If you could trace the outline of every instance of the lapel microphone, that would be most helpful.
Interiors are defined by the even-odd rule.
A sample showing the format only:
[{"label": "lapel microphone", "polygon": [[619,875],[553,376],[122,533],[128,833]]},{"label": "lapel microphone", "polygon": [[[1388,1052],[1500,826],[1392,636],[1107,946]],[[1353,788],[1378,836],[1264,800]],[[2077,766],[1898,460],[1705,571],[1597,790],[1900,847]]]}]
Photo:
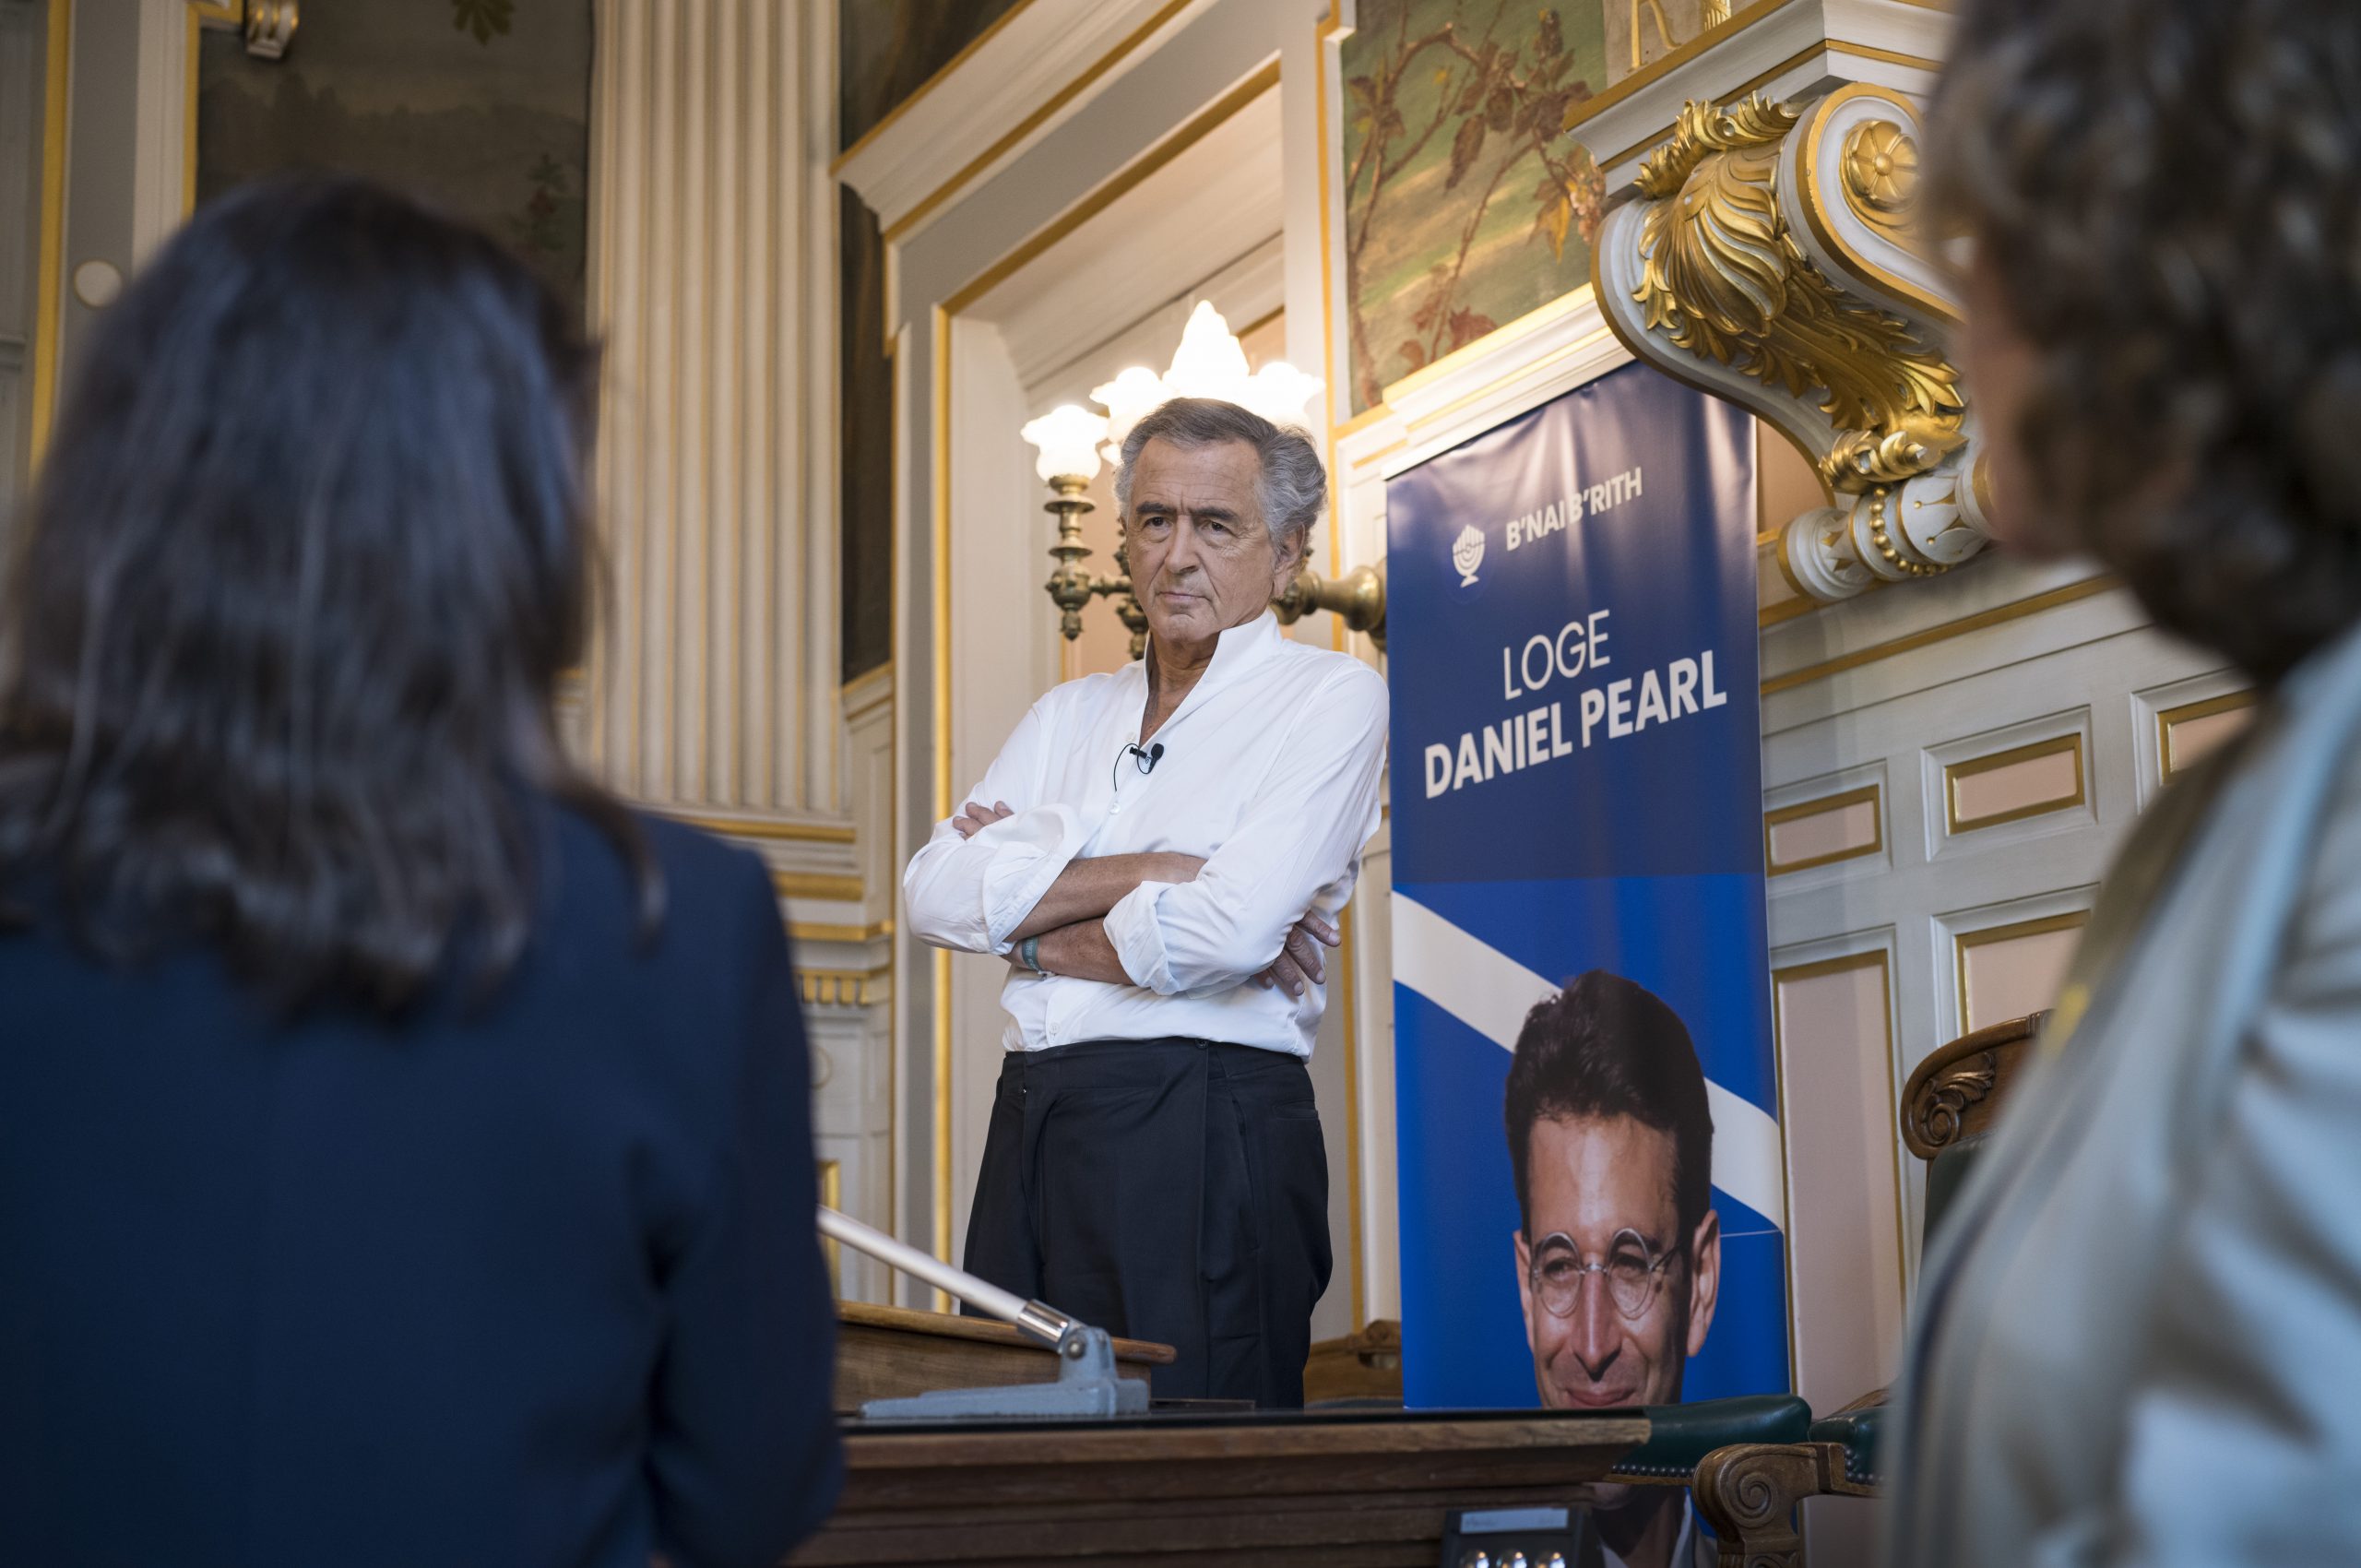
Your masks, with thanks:
[{"label": "lapel microphone", "polygon": [[1144,749],[1135,743],[1129,743],[1119,752],[1116,761],[1110,767],[1110,784],[1116,794],[1109,807],[1110,814],[1121,811],[1120,786],[1120,768],[1124,759],[1130,756],[1142,775],[1149,774],[1164,754],[1166,746],[1160,742]]}]

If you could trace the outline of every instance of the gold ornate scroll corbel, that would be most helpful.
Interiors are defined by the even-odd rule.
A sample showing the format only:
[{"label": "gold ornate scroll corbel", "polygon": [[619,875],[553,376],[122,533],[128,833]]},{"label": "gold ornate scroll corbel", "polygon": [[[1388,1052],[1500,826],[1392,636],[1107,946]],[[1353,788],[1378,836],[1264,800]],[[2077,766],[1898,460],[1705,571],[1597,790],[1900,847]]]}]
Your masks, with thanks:
[{"label": "gold ornate scroll corbel", "polygon": [[1907,246],[1918,162],[1915,110],[1897,95],[1855,84],[1811,103],[1778,103],[1758,95],[1728,107],[1691,101],[1667,141],[1641,162],[1631,200],[1609,214],[1595,256],[1599,298],[1616,332],[1638,357],[1764,417],[1810,456],[1834,503],[1792,520],[1781,545],[1792,576],[1812,596],[1829,601],[1858,593],[1872,582],[1940,575],[1982,549],[1987,536],[1974,483],[1966,398],[1934,327],[1948,312],[1936,274]]}]

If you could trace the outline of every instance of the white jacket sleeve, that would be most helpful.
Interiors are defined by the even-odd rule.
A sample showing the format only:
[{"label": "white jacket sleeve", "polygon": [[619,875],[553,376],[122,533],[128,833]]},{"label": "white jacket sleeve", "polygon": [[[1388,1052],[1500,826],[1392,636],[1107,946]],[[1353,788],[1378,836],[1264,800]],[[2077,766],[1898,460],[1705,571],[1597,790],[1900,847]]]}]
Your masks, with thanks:
[{"label": "white jacket sleeve", "polygon": [[1089,837],[1079,813],[1065,804],[1042,803],[1050,735],[1041,703],[1037,703],[1024,717],[981,779],[959,802],[1006,802],[1015,813],[963,841],[948,819],[939,824],[906,869],[903,885],[907,918],[914,936],[932,945],[973,953],[1004,955],[1012,945],[1007,934],[1027,915]]},{"label": "white jacket sleeve", "polygon": [[1104,927],[1126,972],[1142,987],[1167,995],[1234,987],[1275,960],[1288,930],[1333,884],[1348,885],[1360,849],[1377,828],[1387,719],[1387,688],[1376,671],[1356,662],[1326,679],[1303,703],[1292,733],[1266,778],[1251,783],[1251,802],[1237,829],[1209,856],[1195,880],[1185,884],[1144,883],[1109,910]]},{"label": "white jacket sleeve", "polygon": [[2120,1493],[2105,1517],[2072,1522],[2039,1560],[2157,1568],[2243,1568],[2350,1561],[2361,1530],[2361,1400],[2355,1397],[2351,1372],[2361,1363],[2361,1212],[2352,1191],[2356,1128],[2361,1130],[2361,801],[2348,785],[2338,802],[2269,1000],[2250,1024],[2217,1122],[2189,1130],[2186,1213],[2159,1274],[2155,1315],[2130,1408]]}]

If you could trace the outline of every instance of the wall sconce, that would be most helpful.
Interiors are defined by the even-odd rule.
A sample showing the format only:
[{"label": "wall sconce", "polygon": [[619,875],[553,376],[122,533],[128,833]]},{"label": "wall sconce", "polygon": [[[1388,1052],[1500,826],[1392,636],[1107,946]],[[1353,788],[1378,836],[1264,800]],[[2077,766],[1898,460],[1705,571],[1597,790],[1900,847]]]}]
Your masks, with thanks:
[{"label": "wall sconce", "polygon": [[[1170,364],[1162,374],[1137,365],[1091,390],[1091,398],[1108,411],[1102,416],[1069,403],[1026,423],[1020,434],[1038,448],[1037,473],[1054,493],[1045,508],[1058,518],[1058,538],[1050,551],[1057,564],[1046,587],[1068,640],[1080,636],[1082,612],[1093,597],[1106,595],[1131,633],[1131,658],[1144,656],[1147,622],[1132,588],[1124,550],[1115,552],[1120,575],[1098,577],[1078,564],[1090,552],[1081,541],[1081,517],[1096,508],[1082,494],[1103,464],[1120,464],[1121,443],[1140,419],[1169,399],[1184,397],[1213,398],[1237,404],[1283,425],[1301,425],[1303,405],[1323,384],[1281,361],[1250,372],[1242,346],[1209,301],[1195,304]],[[1383,647],[1384,577],[1382,569],[1364,565],[1334,581],[1304,569],[1273,606],[1282,624],[1319,610],[1336,612],[1352,630],[1369,632]]]},{"label": "wall sconce", "polygon": [[1020,434],[1038,447],[1037,474],[1052,489],[1053,498],[1044,507],[1057,518],[1057,540],[1049,550],[1057,564],[1046,589],[1061,612],[1062,635],[1070,641],[1080,636],[1083,609],[1097,595],[1109,596],[1131,634],[1131,657],[1137,660],[1145,652],[1147,619],[1131,591],[1127,560],[1120,545],[1116,555],[1121,574],[1098,577],[1078,564],[1092,552],[1081,540],[1081,517],[1096,507],[1083,493],[1101,466],[1099,444],[1109,429],[1107,419],[1068,403],[1024,425]]}]

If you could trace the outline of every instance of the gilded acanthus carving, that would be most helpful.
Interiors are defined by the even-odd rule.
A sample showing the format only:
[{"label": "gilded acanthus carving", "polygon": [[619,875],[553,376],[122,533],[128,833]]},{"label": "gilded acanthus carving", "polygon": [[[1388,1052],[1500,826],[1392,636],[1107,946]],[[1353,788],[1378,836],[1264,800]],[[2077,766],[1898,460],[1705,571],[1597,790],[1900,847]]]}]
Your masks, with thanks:
[{"label": "gilded acanthus carving", "polygon": [[[1645,324],[1680,349],[1738,370],[1799,398],[1818,390],[1820,410],[1848,437],[1922,457],[1946,439],[1953,445],[1964,408],[1956,373],[1936,351],[1917,342],[1902,318],[1846,298],[1822,277],[1781,217],[1775,188],[1779,147],[1797,121],[1795,109],[1756,97],[1728,112],[1693,101],[1684,113],[1672,143],[1643,163],[1638,189],[1652,199],[1642,229],[1643,276],[1637,296]],[[1892,483],[1932,466],[1931,458],[1883,481]],[[1852,479],[1849,467],[1829,477]]]},{"label": "gilded acanthus carving", "polygon": [[1782,555],[1797,585],[1822,600],[1850,597],[1871,584],[1941,574],[1981,549],[1987,536],[1972,474],[1975,456],[1960,378],[1926,318],[1930,288],[1892,269],[1918,265],[1902,244],[1916,186],[1917,154],[1912,109],[1897,96],[1856,85],[1803,106],[1754,96],[1730,107],[1691,101],[1668,141],[1640,164],[1632,202],[1610,214],[1597,248],[1601,305],[1633,352],[1768,418],[1810,454],[1834,504],[1795,518],[1783,536]]}]

